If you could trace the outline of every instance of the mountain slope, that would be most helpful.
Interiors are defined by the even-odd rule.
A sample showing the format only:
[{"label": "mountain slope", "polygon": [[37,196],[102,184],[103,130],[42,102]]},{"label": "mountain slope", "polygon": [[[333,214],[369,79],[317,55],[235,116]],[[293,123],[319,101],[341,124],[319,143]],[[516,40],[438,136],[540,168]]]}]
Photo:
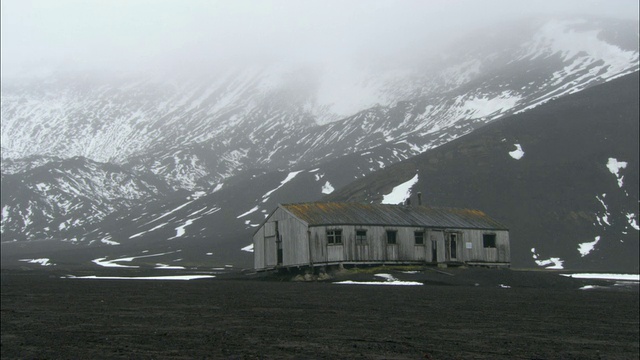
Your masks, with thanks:
[{"label": "mountain slope", "polygon": [[16,174],[2,175],[2,215],[1,224],[3,241],[18,241],[34,239],[58,239],[77,241],[76,237],[64,235],[73,229],[84,229],[89,224],[99,221],[112,212],[129,208],[160,197],[166,197],[173,193],[162,180],[152,173],[134,173],[116,165],[99,163],[80,157],[48,162],[41,166]]},{"label": "mountain slope", "polygon": [[[277,66],[230,69],[192,79],[171,80],[67,75],[25,83],[2,83],[2,157],[14,159],[45,155],[65,158],[81,156],[94,160],[148,169],[166,178],[174,188],[203,190],[243,170],[258,166],[272,170],[307,165],[392,142],[408,142],[413,156],[434,146],[433,132],[446,131],[451,138],[465,134],[487,122],[638,69],[637,31],[629,30],[627,23],[586,20],[531,20],[473,35],[473,45],[462,40],[438,61],[423,59],[421,67],[382,70],[365,64],[356,64],[352,78],[331,84],[331,69],[314,66],[283,67]],[[354,82],[351,92],[340,98],[326,94],[342,93],[346,83]],[[340,112],[342,103],[360,104]],[[326,125],[327,116],[335,122]],[[612,32],[619,36],[603,36]]]},{"label": "mountain slope", "polygon": [[329,195],[326,200],[378,202],[396,186],[419,174],[417,183],[411,187],[411,195],[421,191],[426,205],[479,208],[509,226],[511,233],[513,266],[546,266],[560,265],[566,268],[638,272],[638,114],[638,72],[566,97],[561,98],[530,111],[494,122],[464,137],[359,180]]},{"label": "mountain slope", "polygon": [[543,104],[638,70],[638,33],[633,23],[586,19],[534,19],[477,33],[455,45],[436,60],[412,59],[414,66],[403,68],[355,64],[353,72],[337,83],[331,69],[320,66],[273,66],[227,69],[193,78],[157,79],[67,74],[25,83],[2,83],[2,241],[51,241],[108,247],[111,254],[128,254],[160,246],[163,241],[184,239],[197,256],[207,253],[212,242],[233,260],[252,229],[279,201],[289,202],[315,200],[373,172],[445,144],[506,116],[534,111]]}]

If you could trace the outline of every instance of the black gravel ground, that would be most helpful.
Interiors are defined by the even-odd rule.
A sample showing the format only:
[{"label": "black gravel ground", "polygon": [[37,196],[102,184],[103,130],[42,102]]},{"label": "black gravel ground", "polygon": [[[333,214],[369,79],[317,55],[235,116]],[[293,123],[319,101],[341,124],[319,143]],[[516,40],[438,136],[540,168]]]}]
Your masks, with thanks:
[{"label": "black gravel ground", "polygon": [[[231,276],[205,280],[167,281],[64,279],[56,272],[3,270],[1,280],[1,359],[216,359],[570,359],[639,359],[639,297],[637,287],[603,287],[598,290],[578,290],[586,283],[554,274],[507,270],[457,269],[440,272],[425,270],[416,274],[386,271],[399,278],[424,282],[424,286],[385,286],[337,285],[326,282],[299,282],[283,281],[287,276]],[[364,280],[374,280],[373,272],[340,276]]]}]

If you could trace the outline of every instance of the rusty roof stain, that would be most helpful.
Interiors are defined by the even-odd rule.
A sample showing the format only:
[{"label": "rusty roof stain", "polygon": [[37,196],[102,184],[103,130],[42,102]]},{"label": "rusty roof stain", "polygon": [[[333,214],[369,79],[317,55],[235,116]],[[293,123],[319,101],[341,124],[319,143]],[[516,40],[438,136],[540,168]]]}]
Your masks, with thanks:
[{"label": "rusty roof stain", "polygon": [[506,226],[494,220],[480,210],[453,208],[441,208],[421,206],[388,205],[347,202],[315,202],[311,203],[281,204],[282,207],[311,226],[316,225],[372,225],[395,226],[418,226],[423,227],[507,230]]}]

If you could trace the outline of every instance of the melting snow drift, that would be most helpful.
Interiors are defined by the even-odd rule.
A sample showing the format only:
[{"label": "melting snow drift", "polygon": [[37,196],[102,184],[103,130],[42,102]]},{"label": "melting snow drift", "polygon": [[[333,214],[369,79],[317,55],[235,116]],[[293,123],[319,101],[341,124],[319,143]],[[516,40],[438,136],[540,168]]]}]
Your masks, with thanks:
[{"label": "melting snow drift", "polygon": [[368,282],[350,281],[352,280],[338,282],[334,282],[334,284],[344,284],[367,285],[384,285],[407,286],[419,286],[423,285],[423,283],[412,281],[401,281],[389,274],[382,273],[380,274],[375,274],[375,276],[380,277],[385,279],[385,281],[374,281]]},{"label": "melting snow drift", "polygon": [[77,279],[105,279],[109,280],[113,279],[122,280],[189,280],[207,278],[215,278],[215,275],[180,275],[158,276],[139,277],[113,276],[97,276],[93,275],[89,276],[81,276],[68,275],[60,278]]},{"label": "melting snow drift", "polygon": [[635,281],[640,281],[640,274],[625,274],[603,273],[576,273],[574,274],[560,274],[563,276],[582,279],[599,279],[612,280]]}]

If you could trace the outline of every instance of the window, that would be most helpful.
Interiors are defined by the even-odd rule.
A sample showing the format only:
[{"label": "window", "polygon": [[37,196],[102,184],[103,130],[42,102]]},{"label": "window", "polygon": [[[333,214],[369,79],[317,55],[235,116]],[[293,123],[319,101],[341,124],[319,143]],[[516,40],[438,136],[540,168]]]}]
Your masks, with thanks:
[{"label": "window", "polygon": [[365,230],[356,230],[356,234],[355,237],[356,243],[361,243],[359,244],[366,243],[367,239],[367,231]]},{"label": "window", "polygon": [[483,244],[484,248],[496,248],[496,234],[483,234]]},{"label": "window", "polygon": [[334,230],[327,230],[327,240],[328,244],[342,244],[342,230],[336,229]]},{"label": "window", "polygon": [[415,231],[414,234],[415,244],[418,245],[424,245],[424,232],[422,231]]},{"label": "window", "polygon": [[393,230],[389,230],[386,232],[387,238],[387,244],[396,244],[397,242],[397,231]]}]

